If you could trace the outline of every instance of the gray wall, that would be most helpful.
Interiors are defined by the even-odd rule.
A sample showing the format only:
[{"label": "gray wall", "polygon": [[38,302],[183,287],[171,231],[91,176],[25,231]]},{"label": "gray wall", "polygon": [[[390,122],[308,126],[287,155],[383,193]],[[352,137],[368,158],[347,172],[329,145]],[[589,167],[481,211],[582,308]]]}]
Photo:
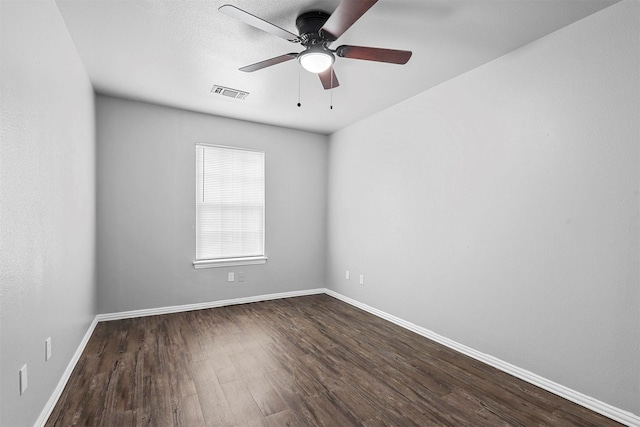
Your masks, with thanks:
[{"label": "gray wall", "polygon": [[[329,156],[328,281],[331,289],[620,408],[640,415],[639,198],[639,2],[626,0],[507,55],[330,136]],[[358,274],[365,274],[365,286],[358,285]],[[352,280],[343,278],[349,268]]]},{"label": "gray wall", "polygon": [[[55,388],[95,315],[95,130],[93,90],[55,4],[51,1],[39,2],[17,2],[1,1],[1,106],[2,128],[0,153],[0,426],[33,425]],[[18,371],[26,362],[28,369],[28,388],[23,396],[19,396]],[[44,341],[52,336],[52,359],[44,362]]]},{"label": "gray wall", "polygon": [[[104,313],[187,304],[321,287],[325,287],[326,185],[327,137],[320,135],[167,108],[109,97],[99,96],[97,100],[98,146],[98,274],[99,312]],[[270,260],[264,265],[194,270],[192,265],[195,255],[195,142],[237,146],[262,150],[266,152],[266,253]],[[245,282],[226,282],[229,271],[245,272]]]}]

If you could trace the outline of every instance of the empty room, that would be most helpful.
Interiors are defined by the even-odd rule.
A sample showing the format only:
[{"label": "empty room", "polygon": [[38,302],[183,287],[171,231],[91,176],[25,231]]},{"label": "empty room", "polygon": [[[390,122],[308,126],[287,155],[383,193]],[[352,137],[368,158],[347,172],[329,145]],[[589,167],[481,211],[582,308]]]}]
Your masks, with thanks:
[{"label": "empty room", "polygon": [[31,0],[0,0],[0,426],[640,426],[640,1],[636,0]]}]

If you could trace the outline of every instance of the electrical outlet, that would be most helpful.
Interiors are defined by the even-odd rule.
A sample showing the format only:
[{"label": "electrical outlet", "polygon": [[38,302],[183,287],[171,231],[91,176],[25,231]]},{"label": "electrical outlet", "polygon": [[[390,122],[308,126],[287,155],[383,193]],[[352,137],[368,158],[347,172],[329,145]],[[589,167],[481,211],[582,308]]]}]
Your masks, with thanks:
[{"label": "electrical outlet", "polygon": [[348,270],[346,270],[345,275],[345,279],[348,280],[350,279],[350,271]]},{"label": "electrical outlet", "polygon": [[228,280],[229,282],[233,282],[235,280],[235,276],[234,272],[229,272],[228,275]]},{"label": "electrical outlet", "polygon": [[239,272],[238,275],[238,280],[239,282],[243,282],[245,280],[245,276],[244,272]]},{"label": "electrical outlet", "polygon": [[364,275],[361,274],[359,279],[360,285],[364,285]]},{"label": "electrical outlet", "polygon": [[27,382],[27,366],[26,364],[20,369],[19,374],[19,385],[20,395],[24,394],[27,388],[28,383]]},{"label": "electrical outlet", "polygon": [[52,353],[51,342],[51,337],[48,337],[45,341],[45,361],[48,361],[51,357]]}]

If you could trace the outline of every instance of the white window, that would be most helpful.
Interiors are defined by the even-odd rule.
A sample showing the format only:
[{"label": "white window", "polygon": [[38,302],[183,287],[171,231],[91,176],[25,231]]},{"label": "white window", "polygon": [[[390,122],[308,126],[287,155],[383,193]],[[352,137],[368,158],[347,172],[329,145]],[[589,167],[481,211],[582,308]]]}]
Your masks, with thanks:
[{"label": "white window", "polygon": [[265,248],[265,156],[263,152],[230,147],[196,144],[196,260],[193,264],[197,268],[227,266],[243,264],[261,264],[266,263]]}]

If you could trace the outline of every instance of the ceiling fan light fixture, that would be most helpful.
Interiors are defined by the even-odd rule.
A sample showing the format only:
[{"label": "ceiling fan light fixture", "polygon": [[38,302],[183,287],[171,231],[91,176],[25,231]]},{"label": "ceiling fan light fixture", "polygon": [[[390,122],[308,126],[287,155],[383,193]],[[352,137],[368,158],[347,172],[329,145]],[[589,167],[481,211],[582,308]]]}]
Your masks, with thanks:
[{"label": "ceiling fan light fixture", "polygon": [[318,74],[328,69],[333,63],[335,59],[334,55],[327,49],[310,47],[298,55],[298,60],[304,69],[312,73]]}]

